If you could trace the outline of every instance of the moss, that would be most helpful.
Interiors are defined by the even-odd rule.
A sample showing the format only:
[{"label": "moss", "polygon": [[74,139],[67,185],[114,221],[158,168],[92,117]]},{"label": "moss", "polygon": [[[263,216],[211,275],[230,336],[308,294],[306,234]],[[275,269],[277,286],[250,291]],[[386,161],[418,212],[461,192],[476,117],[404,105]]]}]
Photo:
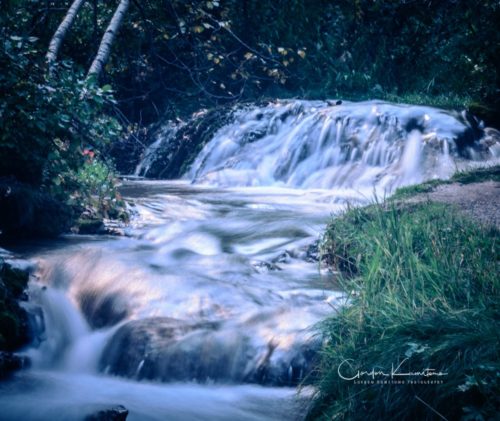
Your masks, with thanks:
[{"label": "moss", "polygon": [[104,229],[104,224],[102,219],[84,219],[82,218],[77,221],[76,227],[79,234],[95,234],[102,233]]},{"label": "moss", "polygon": [[26,288],[29,278],[29,274],[25,271],[20,269],[14,268],[7,264],[3,264],[0,268],[0,278],[4,279],[11,293],[15,298],[19,298]]},{"label": "moss", "polygon": [[20,306],[18,301],[24,298],[23,294],[27,286],[29,277],[28,272],[13,268],[5,262],[0,261],[0,350],[12,351],[17,349],[28,343],[29,339],[28,318],[26,311]]},{"label": "moss", "polygon": [[470,171],[457,172],[450,180],[456,182],[463,184],[475,183],[477,182],[492,181],[500,182],[500,165],[492,166],[493,167],[481,168]]},{"label": "moss", "polygon": [[424,183],[415,185],[398,188],[390,199],[397,200],[408,198],[422,193],[428,193],[434,191],[437,186],[445,184],[448,184],[452,181],[446,180],[431,180]]},{"label": "moss", "polygon": [[72,212],[70,208],[47,194],[25,184],[20,183],[15,180],[4,178],[0,180],[0,236],[17,239],[21,237],[55,237],[68,229],[70,225],[72,217]]}]

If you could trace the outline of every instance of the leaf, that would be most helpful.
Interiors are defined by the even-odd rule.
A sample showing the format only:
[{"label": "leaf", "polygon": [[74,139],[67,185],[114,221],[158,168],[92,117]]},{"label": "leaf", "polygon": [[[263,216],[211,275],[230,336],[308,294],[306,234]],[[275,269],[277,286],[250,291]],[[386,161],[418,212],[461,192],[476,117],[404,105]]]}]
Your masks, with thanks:
[{"label": "leaf", "polygon": [[305,58],[306,54],[304,50],[299,49],[297,52],[298,55],[303,59]]},{"label": "leaf", "polygon": [[111,92],[112,90],[112,86],[109,84],[104,85],[102,88],[101,88],[103,92]]},{"label": "leaf", "polygon": [[61,114],[60,116],[60,120],[65,123],[69,123],[70,121],[71,120],[69,115],[65,114]]}]

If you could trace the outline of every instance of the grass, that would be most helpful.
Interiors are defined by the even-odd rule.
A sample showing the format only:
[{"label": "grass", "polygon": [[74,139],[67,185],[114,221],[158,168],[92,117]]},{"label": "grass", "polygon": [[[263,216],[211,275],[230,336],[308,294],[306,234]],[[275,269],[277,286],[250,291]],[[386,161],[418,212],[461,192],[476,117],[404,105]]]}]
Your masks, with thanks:
[{"label": "grass", "polygon": [[396,190],[396,192],[392,195],[391,200],[398,200],[411,197],[421,193],[428,193],[434,191],[437,186],[448,184],[455,182],[462,184],[467,184],[488,181],[493,181],[500,182],[500,165],[496,165],[494,166],[474,169],[472,170],[460,171],[454,174],[450,179],[446,180],[438,179],[430,180],[420,184],[410,186],[402,187]]},{"label": "grass", "polygon": [[491,167],[481,168],[470,171],[466,171],[458,172],[452,176],[451,181],[456,182],[463,184],[467,184],[476,182],[493,181],[500,182],[500,165],[492,166]]},{"label": "grass", "polygon": [[[350,296],[350,304],[321,325],[327,340],[317,374],[318,391],[308,419],[370,420],[389,419],[413,420],[450,419],[478,420],[494,418],[500,409],[500,326],[499,231],[495,228],[478,227],[447,206],[436,204],[406,204],[391,202],[350,210],[330,223],[322,242],[322,253],[332,268],[341,271],[341,283]],[[362,384],[342,379],[338,373],[339,365],[348,358],[352,366],[352,372],[378,370],[390,373],[392,366],[404,361],[403,371],[421,371],[428,367],[448,374],[442,378],[432,377],[428,380],[443,380],[437,384],[377,384],[382,377],[376,377],[373,384]],[[423,380],[419,375],[404,379]],[[360,380],[372,380],[367,375]]]},{"label": "grass", "polygon": [[419,93],[406,93],[401,95],[389,94],[385,94],[383,99],[392,102],[414,105],[422,105],[447,109],[458,109],[460,110],[469,108],[473,101],[471,97],[452,94],[446,94],[435,95]]}]

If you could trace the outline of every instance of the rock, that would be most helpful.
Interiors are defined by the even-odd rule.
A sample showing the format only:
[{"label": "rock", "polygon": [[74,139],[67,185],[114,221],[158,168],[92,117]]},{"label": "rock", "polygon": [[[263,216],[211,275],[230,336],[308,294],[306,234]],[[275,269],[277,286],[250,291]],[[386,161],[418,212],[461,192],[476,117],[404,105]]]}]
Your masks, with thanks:
[{"label": "rock", "polygon": [[[113,374],[129,377],[147,378],[149,379],[171,377],[175,378],[176,372],[175,368],[170,372],[164,372],[160,369],[150,370],[150,366],[155,366],[160,354],[176,343],[179,338],[200,326],[195,324],[188,324],[176,319],[161,317],[156,318],[144,319],[132,321],[121,327],[110,340],[104,351],[100,366],[103,371]],[[166,360],[164,365],[169,365],[170,361]]]},{"label": "rock", "polygon": [[115,325],[126,318],[129,314],[130,310],[127,302],[127,298],[118,292],[114,292],[98,290],[92,290],[88,291],[84,290],[78,294],[78,299],[81,310],[90,326],[94,329],[98,329]]},{"label": "rock", "polygon": [[11,374],[16,371],[30,366],[30,361],[27,357],[14,354],[7,352],[0,352],[0,379],[6,378]]},{"label": "rock", "polygon": [[77,222],[78,234],[100,234],[105,232],[105,227],[102,219],[79,219]]},{"label": "rock", "polygon": [[9,351],[13,351],[29,343],[31,337],[27,312],[20,305],[18,301],[26,299],[25,292],[29,278],[29,272],[15,267],[0,259],[0,350]]},{"label": "rock", "polygon": [[133,174],[148,143],[151,143],[150,134],[155,132],[156,128],[154,125],[148,128],[142,128],[133,132],[113,143],[110,147],[108,153],[113,159],[117,171],[121,174],[129,175]]},{"label": "rock", "polygon": [[235,110],[227,106],[197,113],[186,122],[170,124],[151,132],[151,145],[144,153],[144,159],[139,168],[139,175],[151,178],[166,179],[179,178],[187,169],[205,144],[212,139],[215,132],[230,120],[234,114]]},{"label": "rock", "polygon": [[122,405],[118,405],[108,409],[99,410],[98,412],[89,415],[84,418],[84,421],[125,421],[128,415],[129,411]]},{"label": "rock", "polygon": [[0,178],[0,238],[5,237],[11,238],[30,237],[54,237],[68,230],[71,224],[72,212],[70,208],[47,194],[39,191],[27,185],[18,182],[11,178]]},{"label": "rock", "polygon": [[271,262],[263,261],[254,261],[253,263],[252,261],[252,266],[256,268],[256,270],[260,272],[273,271],[277,271],[282,270],[280,266],[275,263]]},{"label": "rock", "polygon": [[306,261],[315,263],[320,261],[321,255],[319,248],[319,240],[316,240],[316,241],[308,246],[307,245],[305,260],[306,258]]},{"label": "rock", "polygon": [[298,332],[270,338],[259,335],[260,331],[270,326],[262,327],[269,321],[269,315],[262,315],[256,319],[237,325],[228,325],[213,323],[189,323],[174,319],[160,317],[132,321],[122,326],[112,337],[104,350],[99,370],[112,374],[141,380],[145,379],[165,382],[180,381],[189,381],[227,383],[256,383],[266,385],[285,386],[298,385],[310,372],[321,345],[321,339],[304,332]]}]

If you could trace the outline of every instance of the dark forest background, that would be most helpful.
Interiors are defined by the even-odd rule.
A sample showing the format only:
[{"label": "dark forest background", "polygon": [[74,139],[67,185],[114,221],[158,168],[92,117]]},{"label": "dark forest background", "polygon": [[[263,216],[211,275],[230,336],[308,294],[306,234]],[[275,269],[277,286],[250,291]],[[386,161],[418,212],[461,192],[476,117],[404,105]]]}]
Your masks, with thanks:
[{"label": "dark forest background", "polygon": [[113,44],[110,57],[101,75],[89,81],[85,75],[95,56],[101,38],[119,2],[115,1],[89,0],[84,3],[63,43],[53,72],[48,72],[45,58],[49,42],[72,2],[63,0],[1,0],[0,6],[0,175],[5,182],[25,184],[75,208],[99,194],[103,199],[90,207],[105,213],[114,206],[103,198],[118,201],[113,189],[113,163],[107,152],[119,139],[130,138],[144,147],[149,126],[164,119],[182,119],[199,110],[239,102],[291,97],[310,99],[338,98],[356,100],[379,98],[393,101],[470,110],[491,125],[499,127],[500,51],[500,3],[496,0],[396,0],[392,1],[352,0],[210,0],[132,0]]}]

